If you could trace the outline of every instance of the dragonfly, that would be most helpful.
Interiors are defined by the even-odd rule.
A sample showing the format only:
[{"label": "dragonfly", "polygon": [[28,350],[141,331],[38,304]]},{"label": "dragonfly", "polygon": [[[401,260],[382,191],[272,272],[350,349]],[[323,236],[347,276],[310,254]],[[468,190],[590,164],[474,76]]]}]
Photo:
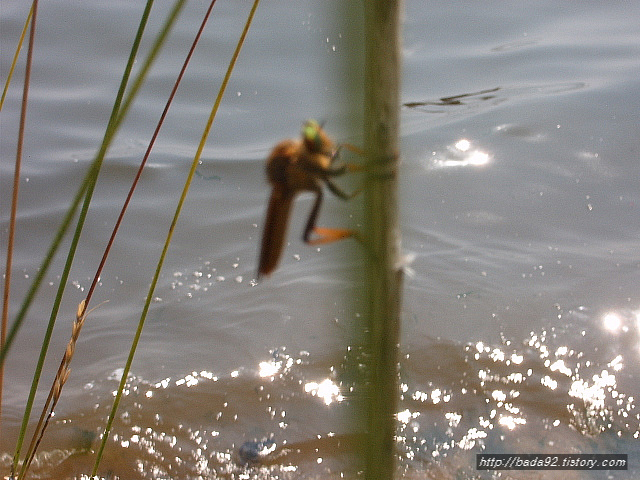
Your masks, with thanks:
[{"label": "dragonfly", "polygon": [[306,244],[317,245],[357,236],[354,230],[346,229],[319,227],[315,225],[323,199],[323,186],[326,185],[333,194],[344,200],[349,200],[359,192],[346,193],[331,180],[346,173],[361,170],[360,166],[353,164],[334,165],[342,146],[357,153],[362,153],[357,147],[347,144],[343,144],[336,147],[319,123],[313,120],[309,120],[303,124],[301,139],[297,140],[290,139],[281,141],[273,149],[266,162],[266,175],[272,189],[268,204],[262,239],[257,278],[270,275],[277,266],[283,250],[289,217],[294,198],[299,192],[308,191],[315,194],[315,200],[304,229],[302,239]]}]

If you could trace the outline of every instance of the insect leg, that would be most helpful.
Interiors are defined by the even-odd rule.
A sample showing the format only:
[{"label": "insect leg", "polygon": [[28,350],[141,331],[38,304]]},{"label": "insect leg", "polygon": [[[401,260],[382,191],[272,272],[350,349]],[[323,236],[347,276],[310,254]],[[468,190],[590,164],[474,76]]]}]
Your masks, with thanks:
[{"label": "insect leg", "polygon": [[[321,227],[314,226],[315,225],[322,201],[323,195],[321,188],[316,191],[316,200],[313,207],[306,225],[303,237],[303,241],[308,244],[313,245],[328,243],[358,235],[353,230]],[[313,239],[311,237],[312,232],[318,236]]]}]

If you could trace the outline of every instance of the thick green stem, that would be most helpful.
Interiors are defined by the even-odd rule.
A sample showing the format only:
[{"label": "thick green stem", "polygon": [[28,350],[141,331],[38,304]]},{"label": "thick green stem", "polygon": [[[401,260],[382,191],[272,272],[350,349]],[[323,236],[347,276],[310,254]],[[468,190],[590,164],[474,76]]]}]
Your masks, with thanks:
[{"label": "thick green stem", "polygon": [[364,142],[367,152],[367,179],[365,191],[365,222],[367,229],[367,242],[371,253],[365,281],[368,298],[369,314],[367,421],[366,479],[391,479],[395,471],[396,450],[395,441],[398,392],[398,356],[402,275],[397,199],[397,180],[399,159],[400,23],[401,0],[379,0],[367,3],[365,10],[365,49]]}]

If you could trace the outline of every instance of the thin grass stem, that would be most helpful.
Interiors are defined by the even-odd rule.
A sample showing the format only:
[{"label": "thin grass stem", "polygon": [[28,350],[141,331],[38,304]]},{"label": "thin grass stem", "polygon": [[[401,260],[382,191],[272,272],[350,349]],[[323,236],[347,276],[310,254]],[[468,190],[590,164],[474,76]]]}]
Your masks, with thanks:
[{"label": "thin grass stem", "polygon": [[24,479],[29,468],[35,456],[38,447],[43,437],[50,420],[54,413],[55,408],[60,398],[61,392],[71,372],[70,365],[81,330],[85,322],[86,318],[97,306],[87,312],[85,300],[82,300],[78,306],[76,316],[72,326],[72,333],[59,367],[50,390],[39,420],[32,437],[32,440],[26,453],[25,457],[18,480]]},{"label": "thin grass stem", "polygon": [[[17,212],[19,190],[20,172],[22,160],[22,153],[24,141],[24,134],[31,74],[31,70],[35,37],[38,0],[34,0],[31,9],[31,24],[25,70],[25,74],[17,145],[12,198],[9,233],[8,239],[5,284],[3,300],[2,337],[0,344],[3,348],[6,342],[6,329],[8,314],[8,307],[10,294],[11,272],[12,266],[13,248],[15,236],[15,223]],[[2,391],[4,372],[4,365],[0,363],[0,419],[1,417]]]},{"label": "thin grass stem", "polygon": [[[10,294],[10,290],[15,233],[15,223],[17,212],[21,159],[16,154],[16,162],[14,170],[14,180],[12,192],[12,199],[8,233],[8,237],[5,268],[2,317],[0,323],[0,348],[4,345],[6,340],[8,324],[8,317]],[[19,39],[7,78],[0,102],[0,111],[1,111],[22,46],[25,37],[33,15],[34,7],[32,4]],[[3,395],[4,365],[0,363],[0,435],[2,430],[2,403]]]},{"label": "thin grass stem", "polygon": [[[130,56],[109,122],[100,149],[92,161],[86,174],[64,217],[44,258],[30,287],[7,337],[6,342],[0,350],[0,365],[4,364],[5,359],[16,335],[21,327],[27,312],[37,292],[66,231],[73,217],[76,213],[81,200],[93,178],[97,176],[104,155],[125,115],[117,116],[121,99],[131,70],[142,34],[153,0],[148,0]],[[128,109],[142,82],[140,80],[136,88],[131,88],[126,105]],[[146,74],[147,69],[143,69],[137,76],[144,78]]]},{"label": "thin grass stem", "polygon": [[119,215],[117,219],[99,265],[85,299],[85,308],[87,308],[94,292],[97,284],[122,221],[150,154],[177,91],[196,46],[200,38],[216,0],[213,0],[210,5],[206,13],[185,61],[175,82],[160,118],[138,169]]},{"label": "thin grass stem", "polygon": [[156,285],[180,214],[207,139],[233,69],[260,0],[255,0],[246,23],[227,70],[208,119],[179,200],[161,253],[150,286],[138,325],[122,375],[118,389],[110,412],[91,476],[96,476],[113,423],[122,396],[144,325]]},{"label": "thin grass stem", "polygon": [[[32,284],[24,301],[5,344],[0,352],[0,364],[2,364],[10,346],[22,323],[48,268],[77,209],[84,194],[85,200],[69,250],[54,303],[36,367],[29,396],[27,401],[14,456],[12,468],[16,468],[19,458],[39,381],[64,290],[89,204],[91,196],[105,153],[113,138],[118,127],[124,118],[123,112],[120,106],[137,51],[148,17],[153,1],[149,0],[143,14],[130,56],[101,146],[68,210],[38,273]],[[131,97],[135,96],[142,82],[138,82],[138,89],[131,89],[127,98],[127,105],[131,105]],[[146,74],[148,68],[138,73],[138,78]]]},{"label": "thin grass stem", "polygon": [[3,91],[2,95],[0,98],[0,112],[4,103],[13,74],[24,40],[26,33],[31,21],[33,15],[34,7],[32,2],[32,6],[31,6],[17,45],[11,65],[9,70]]}]

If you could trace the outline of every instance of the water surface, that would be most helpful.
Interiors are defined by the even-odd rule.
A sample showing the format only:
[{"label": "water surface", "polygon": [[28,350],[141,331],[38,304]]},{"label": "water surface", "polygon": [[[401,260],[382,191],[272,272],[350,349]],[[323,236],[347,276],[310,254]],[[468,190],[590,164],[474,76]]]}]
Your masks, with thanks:
[{"label": "water surface", "polygon": [[[626,453],[632,461],[627,472],[506,472],[509,478],[631,478],[638,475],[640,372],[640,94],[640,8],[631,4],[538,2],[513,7],[500,3],[407,2],[404,26],[402,116],[401,225],[407,264],[403,307],[398,426],[399,478],[507,478],[496,473],[475,471],[475,453]],[[275,141],[296,135],[305,118],[319,118],[335,138],[359,143],[347,124],[339,66],[359,31],[334,19],[338,2],[263,2],[260,6],[208,142],[164,266],[102,466],[102,478],[357,478],[351,459],[356,440],[349,426],[349,379],[344,368],[352,326],[363,307],[349,303],[352,270],[361,264],[353,245],[305,246],[299,239],[312,198],[303,197],[295,205],[288,245],[279,268],[268,281],[253,283],[267,190],[262,164]],[[87,320],[72,365],[73,370],[34,469],[34,478],[76,478],[89,473],[95,456],[82,448],[95,447],[111,405],[161,247],[209,110],[250,5],[219,2],[185,77],[102,276],[94,302],[106,301]],[[87,3],[47,2],[40,5],[21,185],[11,309],[13,316],[100,141],[143,5],[129,2]],[[189,3],[105,161],[53,339],[37,404],[42,402],[69,337],[76,306],[86,292],[125,195],[206,6]],[[0,468],[7,469],[64,257],[55,261],[6,363]],[[19,66],[1,116],[2,240],[5,247],[23,67]],[[23,2],[2,3],[2,80],[27,11]],[[343,227],[359,209],[327,197],[319,222]],[[244,465],[238,451],[243,443],[263,441],[272,452],[261,465]],[[169,7],[158,4],[151,15],[150,31],[157,31]]]}]

